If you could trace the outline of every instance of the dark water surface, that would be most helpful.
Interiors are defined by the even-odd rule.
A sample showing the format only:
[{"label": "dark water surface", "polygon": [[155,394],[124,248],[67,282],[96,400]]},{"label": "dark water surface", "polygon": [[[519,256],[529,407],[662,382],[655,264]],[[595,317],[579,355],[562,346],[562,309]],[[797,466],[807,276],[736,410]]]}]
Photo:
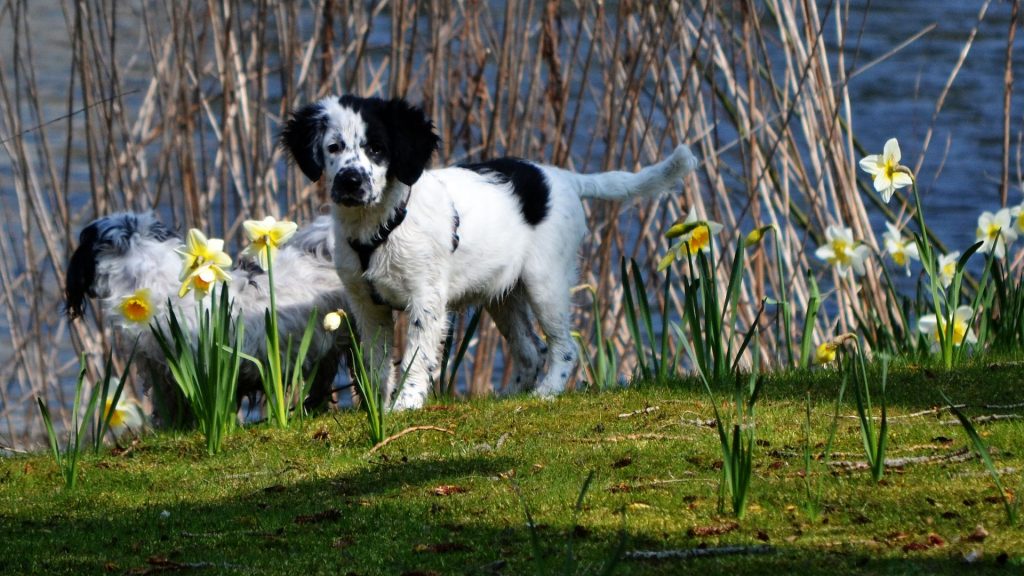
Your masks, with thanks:
[{"label": "dark water surface", "polygon": [[[924,154],[918,178],[928,223],[951,249],[963,250],[973,242],[977,216],[984,210],[995,211],[1000,205],[1000,180],[1002,171],[1003,79],[1012,2],[992,2],[980,24],[977,16],[984,2],[909,0],[886,0],[873,2],[857,1],[850,4],[849,50],[856,45],[862,16],[865,23],[855,68],[880,57],[922,29],[934,24],[936,28],[889,58],[853,78],[849,84],[853,115],[853,133],[870,152],[880,152],[887,138],[898,137],[903,153],[903,163],[914,168]],[[1011,146],[1009,206],[1020,204],[1024,197],[1021,186],[1021,132],[1024,128],[1024,53],[1020,52],[1024,37],[1018,30],[1013,55],[1013,69],[1017,80],[1012,101],[1010,123]],[[975,26],[978,30],[965,61],[954,79],[943,106],[934,122],[931,142],[927,150],[922,149],[938,101]],[[880,221],[874,229],[879,236],[884,229]]]}]

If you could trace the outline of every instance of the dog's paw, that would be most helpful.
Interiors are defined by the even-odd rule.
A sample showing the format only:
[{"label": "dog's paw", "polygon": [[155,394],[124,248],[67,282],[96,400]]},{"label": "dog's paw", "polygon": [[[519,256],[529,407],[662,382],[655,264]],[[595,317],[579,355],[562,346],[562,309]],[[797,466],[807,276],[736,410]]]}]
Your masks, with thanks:
[{"label": "dog's paw", "polygon": [[414,410],[422,408],[425,402],[426,396],[406,387],[400,393],[392,405],[392,411],[397,411]]},{"label": "dog's paw", "polygon": [[531,395],[535,397],[546,399],[553,399],[559,395],[564,391],[564,385],[560,387],[556,385],[551,385],[545,382],[540,384],[537,388],[532,391]]},{"label": "dog's paw", "polygon": [[560,393],[548,390],[543,390],[539,388],[532,391],[530,395],[536,398],[543,400],[550,401],[554,401]]}]

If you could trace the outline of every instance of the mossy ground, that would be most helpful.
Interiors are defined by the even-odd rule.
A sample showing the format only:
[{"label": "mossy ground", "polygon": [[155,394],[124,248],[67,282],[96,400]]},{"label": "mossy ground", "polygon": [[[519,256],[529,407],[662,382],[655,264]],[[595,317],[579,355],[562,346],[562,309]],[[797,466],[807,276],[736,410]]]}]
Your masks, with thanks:
[{"label": "mossy ground", "polygon": [[[1009,526],[997,491],[979,459],[916,464],[888,470],[879,485],[865,471],[826,471],[822,461],[813,464],[811,480],[820,487],[818,516],[810,513],[803,477],[804,417],[808,392],[812,407],[812,443],[817,454],[827,436],[840,379],[833,371],[770,375],[757,408],[756,468],[747,516],[739,522],[716,506],[721,456],[716,429],[697,422],[714,417],[707,396],[694,380],[599,393],[570,393],[554,401],[514,398],[443,404],[390,418],[392,431],[415,425],[439,426],[453,432],[421,431],[404,436],[370,456],[363,414],[344,412],[310,418],[285,431],[253,425],[229,437],[221,454],[210,458],[198,433],[147,434],[127,453],[85,457],[76,491],[65,491],[53,461],[45,454],[0,459],[0,572],[12,574],[70,574],[183,572],[265,574],[533,574],[539,571],[523,507],[533,514],[543,563],[559,574],[571,539],[580,572],[596,571],[616,547],[624,521],[627,551],[771,546],[771,553],[677,560],[621,560],[616,574],[675,574],[693,571],[728,574],[1014,574],[1024,570],[1024,529]],[[967,437],[949,413],[903,417],[941,404],[940,388],[974,415],[1024,413],[1024,408],[985,408],[1024,402],[1024,365],[1008,362],[973,366],[950,373],[906,366],[895,369],[889,381],[890,458],[950,455],[968,447]],[[979,425],[1008,488],[1020,493],[1024,420],[1007,419]],[[864,460],[850,389],[839,420],[835,460]],[[572,509],[589,471],[595,472],[575,528]],[[980,524],[989,536],[970,538]],[[973,564],[962,560],[968,554],[981,555]]]}]

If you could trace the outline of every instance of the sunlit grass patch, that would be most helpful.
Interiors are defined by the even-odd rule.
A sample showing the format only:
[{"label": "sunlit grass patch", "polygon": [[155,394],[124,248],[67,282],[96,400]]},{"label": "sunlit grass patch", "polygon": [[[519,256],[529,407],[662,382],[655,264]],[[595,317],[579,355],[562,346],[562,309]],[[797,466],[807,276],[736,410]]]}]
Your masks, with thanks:
[{"label": "sunlit grass patch", "polygon": [[[570,394],[552,401],[518,398],[446,404],[437,409],[391,415],[392,426],[431,425],[452,429],[455,435],[411,434],[368,456],[364,416],[354,411],[309,418],[288,430],[253,425],[233,434],[216,457],[208,457],[200,435],[167,432],[146,436],[125,455],[84,456],[81,466],[84,481],[76,491],[54,498],[55,465],[42,455],[0,460],[0,529],[11,536],[2,566],[10,572],[78,573],[102,570],[111,561],[120,571],[152,569],[156,560],[189,564],[210,563],[215,572],[273,573],[283,568],[316,574],[343,568],[356,573],[465,572],[500,565],[502,574],[530,573],[537,564],[524,518],[524,501],[528,504],[547,565],[560,566],[570,534],[579,564],[599,567],[616,544],[625,509],[626,551],[771,546],[774,553],[658,561],[622,560],[615,574],[669,574],[687,570],[742,574],[796,570],[809,574],[959,573],[961,557],[977,549],[983,555],[971,569],[1002,574],[1024,562],[1024,532],[1006,523],[1003,506],[985,468],[935,391],[946,389],[971,417],[1021,410],[986,407],[1024,402],[1024,377],[1014,357],[994,363],[970,363],[952,373],[897,361],[890,367],[888,394],[890,440],[885,478],[875,484],[865,461],[854,399],[849,392],[839,407],[831,464],[819,461],[833,419],[840,374],[833,370],[766,373],[753,450],[753,477],[744,518],[717,511],[722,457],[709,398],[694,378],[593,394]],[[1021,420],[977,422],[997,469],[1022,467],[1024,458],[1016,448],[1024,434]],[[820,485],[817,516],[805,512],[804,453],[808,404],[814,480]],[[573,509],[589,472],[594,472],[574,528]],[[1020,491],[1018,476],[1003,473],[1005,487]],[[68,552],[55,557],[48,542],[61,541]],[[970,540],[979,523],[989,536]]]}]

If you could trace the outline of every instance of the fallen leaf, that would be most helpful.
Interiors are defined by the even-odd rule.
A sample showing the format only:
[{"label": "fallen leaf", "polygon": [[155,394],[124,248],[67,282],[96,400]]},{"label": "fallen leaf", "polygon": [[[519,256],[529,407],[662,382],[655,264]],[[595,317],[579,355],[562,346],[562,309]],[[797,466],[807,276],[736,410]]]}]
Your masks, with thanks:
[{"label": "fallen leaf", "polygon": [[967,540],[973,542],[982,542],[989,536],[989,532],[980,524],[978,524],[970,535],[968,535]]},{"label": "fallen leaf", "polygon": [[756,534],[756,538],[761,541],[764,542],[768,542],[770,539],[769,535],[765,532],[759,530]]},{"label": "fallen leaf", "polygon": [[929,549],[930,547],[929,545],[921,542],[912,542],[903,546],[902,549],[904,552],[921,551]]},{"label": "fallen leaf", "polygon": [[322,427],[313,434],[312,439],[319,441],[325,441],[325,442],[330,440],[330,433],[326,428]]},{"label": "fallen leaf", "polygon": [[624,493],[631,492],[632,490],[631,486],[630,486],[624,482],[621,482],[617,484],[610,487],[609,490],[612,493]]},{"label": "fallen leaf", "polygon": [[725,534],[735,530],[739,528],[739,524],[735,522],[728,522],[721,524],[715,525],[691,527],[688,531],[688,535],[691,537],[700,537],[715,536]]},{"label": "fallen leaf", "polygon": [[939,535],[931,532],[928,536],[928,542],[932,545],[937,547],[941,547],[946,545],[945,540]]},{"label": "fallen leaf", "polygon": [[464,487],[453,485],[441,485],[433,489],[432,493],[437,496],[449,496],[455,494],[460,494],[468,492],[468,489]]},{"label": "fallen leaf", "polygon": [[632,465],[632,459],[629,455],[616,461],[612,465],[612,469],[618,469],[626,467]]},{"label": "fallen leaf", "polygon": [[441,542],[443,543],[423,544],[418,545],[413,549],[419,553],[428,553],[441,554],[446,553],[468,551],[472,549],[466,544],[455,542]]},{"label": "fallen leaf", "polygon": [[304,525],[332,521],[338,521],[341,517],[341,512],[338,510],[333,508],[312,514],[296,516],[294,520],[296,524]]}]

